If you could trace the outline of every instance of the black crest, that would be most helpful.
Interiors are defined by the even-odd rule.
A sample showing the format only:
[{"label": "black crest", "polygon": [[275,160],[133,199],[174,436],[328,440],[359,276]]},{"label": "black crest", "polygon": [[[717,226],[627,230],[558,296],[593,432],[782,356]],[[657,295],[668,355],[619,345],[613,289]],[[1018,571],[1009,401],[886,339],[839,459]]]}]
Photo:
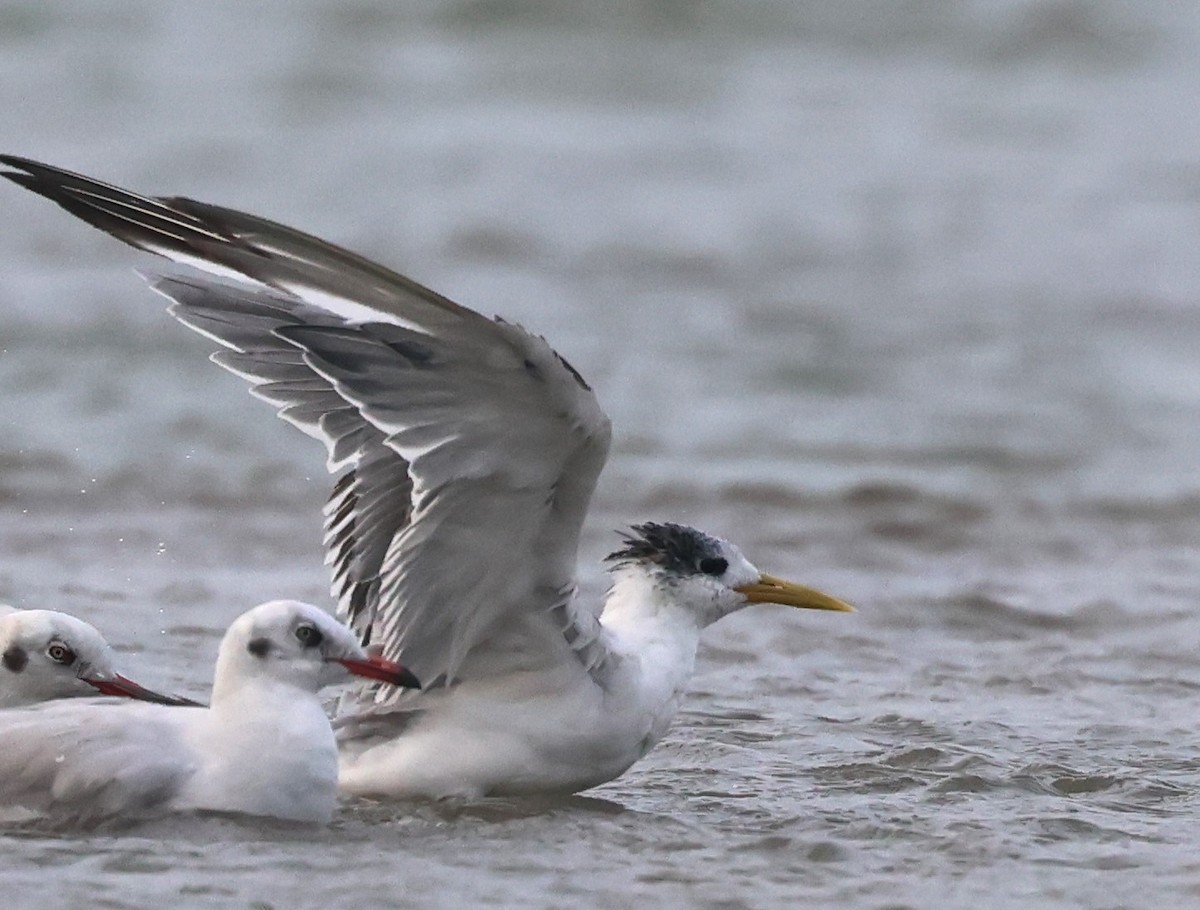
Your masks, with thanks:
[{"label": "black crest", "polygon": [[636,562],[653,562],[668,571],[684,574],[709,573],[700,564],[721,557],[721,547],[719,541],[691,527],[668,523],[647,523],[633,526],[630,533],[623,536],[624,546],[608,556],[607,560],[618,565]]}]

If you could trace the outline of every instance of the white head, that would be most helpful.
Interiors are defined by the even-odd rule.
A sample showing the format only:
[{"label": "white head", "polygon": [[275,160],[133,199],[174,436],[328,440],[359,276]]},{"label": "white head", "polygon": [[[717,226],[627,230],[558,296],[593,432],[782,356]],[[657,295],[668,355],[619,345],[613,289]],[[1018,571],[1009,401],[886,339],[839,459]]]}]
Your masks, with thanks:
[{"label": "white head", "polygon": [[345,681],[351,673],[405,687],[420,687],[415,677],[400,665],[367,655],[348,628],[317,607],[297,601],[279,600],[257,605],[233,622],[220,644],[213,690],[214,705],[235,687],[254,681],[294,687],[313,694],[326,686]]},{"label": "white head", "polygon": [[647,523],[633,527],[623,540],[624,546],[606,559],[613,564],[610,570],[619,578],[625,572],[648,581],[664,592],[671,602],[693,613],[701,628],[753,603],[777,603],[799,608],[853,612],[848,604],[815,590],[762,573],[732,543],[684,525]]},{"label": "white head", "polygon": [[113,654],[106,641],[93,626],[68,614],[47,610],[16,610],[0,615],[0,706],[12,707],[72,696],[118,695],[165,703],[186,704],[186,700],[171,698],[145,689],[115,672]]}]

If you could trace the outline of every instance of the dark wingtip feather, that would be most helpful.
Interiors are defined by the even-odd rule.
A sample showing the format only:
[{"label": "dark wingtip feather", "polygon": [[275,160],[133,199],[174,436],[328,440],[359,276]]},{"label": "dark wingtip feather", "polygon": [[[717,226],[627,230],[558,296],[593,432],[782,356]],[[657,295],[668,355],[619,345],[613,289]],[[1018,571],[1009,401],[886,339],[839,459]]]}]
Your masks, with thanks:
[{"label": "dark wingtip feather", "polygon": [[0,176],[5,178],[27,189],[37,192],[37,182],[36,178],[29,174],[23,172],[13,171],[1,171]]},{"label": "dark wingtip feather", "polygon": [[0,171],[0,175],[21,186],[65,206],[64,201],[64,189],[71,184],[96,185],[107,188],[106,185],[80,174],[30,159],[6,154],[0,154],[0,164],[16,169],[11,171]]},{"label": "dark wingtip feather", "polygon": [[49,179],[60,174],[64,176],[76,176],[32,160],[10,155],[0,155],[0,164],[15,169],[0,171],[1,176],[24,188],[61,204],[60,196],[56,191],[61,181],[57,179]]},{"label": "dark wingtip feather", "polygon": [[31,172],[36,171],[40,166],[38,162],[22,157],[6,154],[0,154],[0,164],[17,170],[14,171],[2,171],[0,175],[26,186],[26,182],[34,179]]}]

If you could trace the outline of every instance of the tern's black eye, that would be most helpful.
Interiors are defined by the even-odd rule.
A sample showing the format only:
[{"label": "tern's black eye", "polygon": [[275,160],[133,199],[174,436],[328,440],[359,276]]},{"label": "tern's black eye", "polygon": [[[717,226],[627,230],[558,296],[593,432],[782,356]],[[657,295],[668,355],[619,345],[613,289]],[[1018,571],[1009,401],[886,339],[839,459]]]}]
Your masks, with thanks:
[{"label": "tern's black eye", "polygon": [[318,628],[312,625],[305,624],[297,627],[294,634],[304,647],[309,648],[319,646],[322,642],[324,637]]},{"label": "tern's black eye", "polygon": [[74,651],[61,642],[54,641],[49,644],[46,651],[46,655],[52,660],[57,663],[68,666],[72,664],[76,661],[76,655]]},{"label": "tern's black eye", "polygon": [[718,577],[724,574],[728,567],[728,560],[718,557],[707,557],[700,560],[698,567],[700,572],[711,576]]}]

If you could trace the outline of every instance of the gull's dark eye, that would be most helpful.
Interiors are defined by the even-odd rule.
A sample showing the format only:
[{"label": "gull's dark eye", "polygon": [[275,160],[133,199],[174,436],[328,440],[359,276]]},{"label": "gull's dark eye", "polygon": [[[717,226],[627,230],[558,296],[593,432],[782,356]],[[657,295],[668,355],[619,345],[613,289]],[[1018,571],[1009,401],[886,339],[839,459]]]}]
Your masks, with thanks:
[{"label": "gull's dark eye", "polygon": [[707,557],[700,560],[698,567],[700,572],[712,576],[717,577],[723,575],[728,568],[728,560],[718,557]]},{"label": "gull's dark eye", "polygon": [[55,662],[64,665],[70,665],[74,663],[76,659],[76,654],[68,647],[60,642],[55,641],[50,643],[46,651],[46,655]]},{"label": "gull's dark eye", "polygon": [[319,629],[311,625],[305,624],[297,627],[294,634],[304,647],[309,648],[319,646],[323,640],[323,636]]}]

